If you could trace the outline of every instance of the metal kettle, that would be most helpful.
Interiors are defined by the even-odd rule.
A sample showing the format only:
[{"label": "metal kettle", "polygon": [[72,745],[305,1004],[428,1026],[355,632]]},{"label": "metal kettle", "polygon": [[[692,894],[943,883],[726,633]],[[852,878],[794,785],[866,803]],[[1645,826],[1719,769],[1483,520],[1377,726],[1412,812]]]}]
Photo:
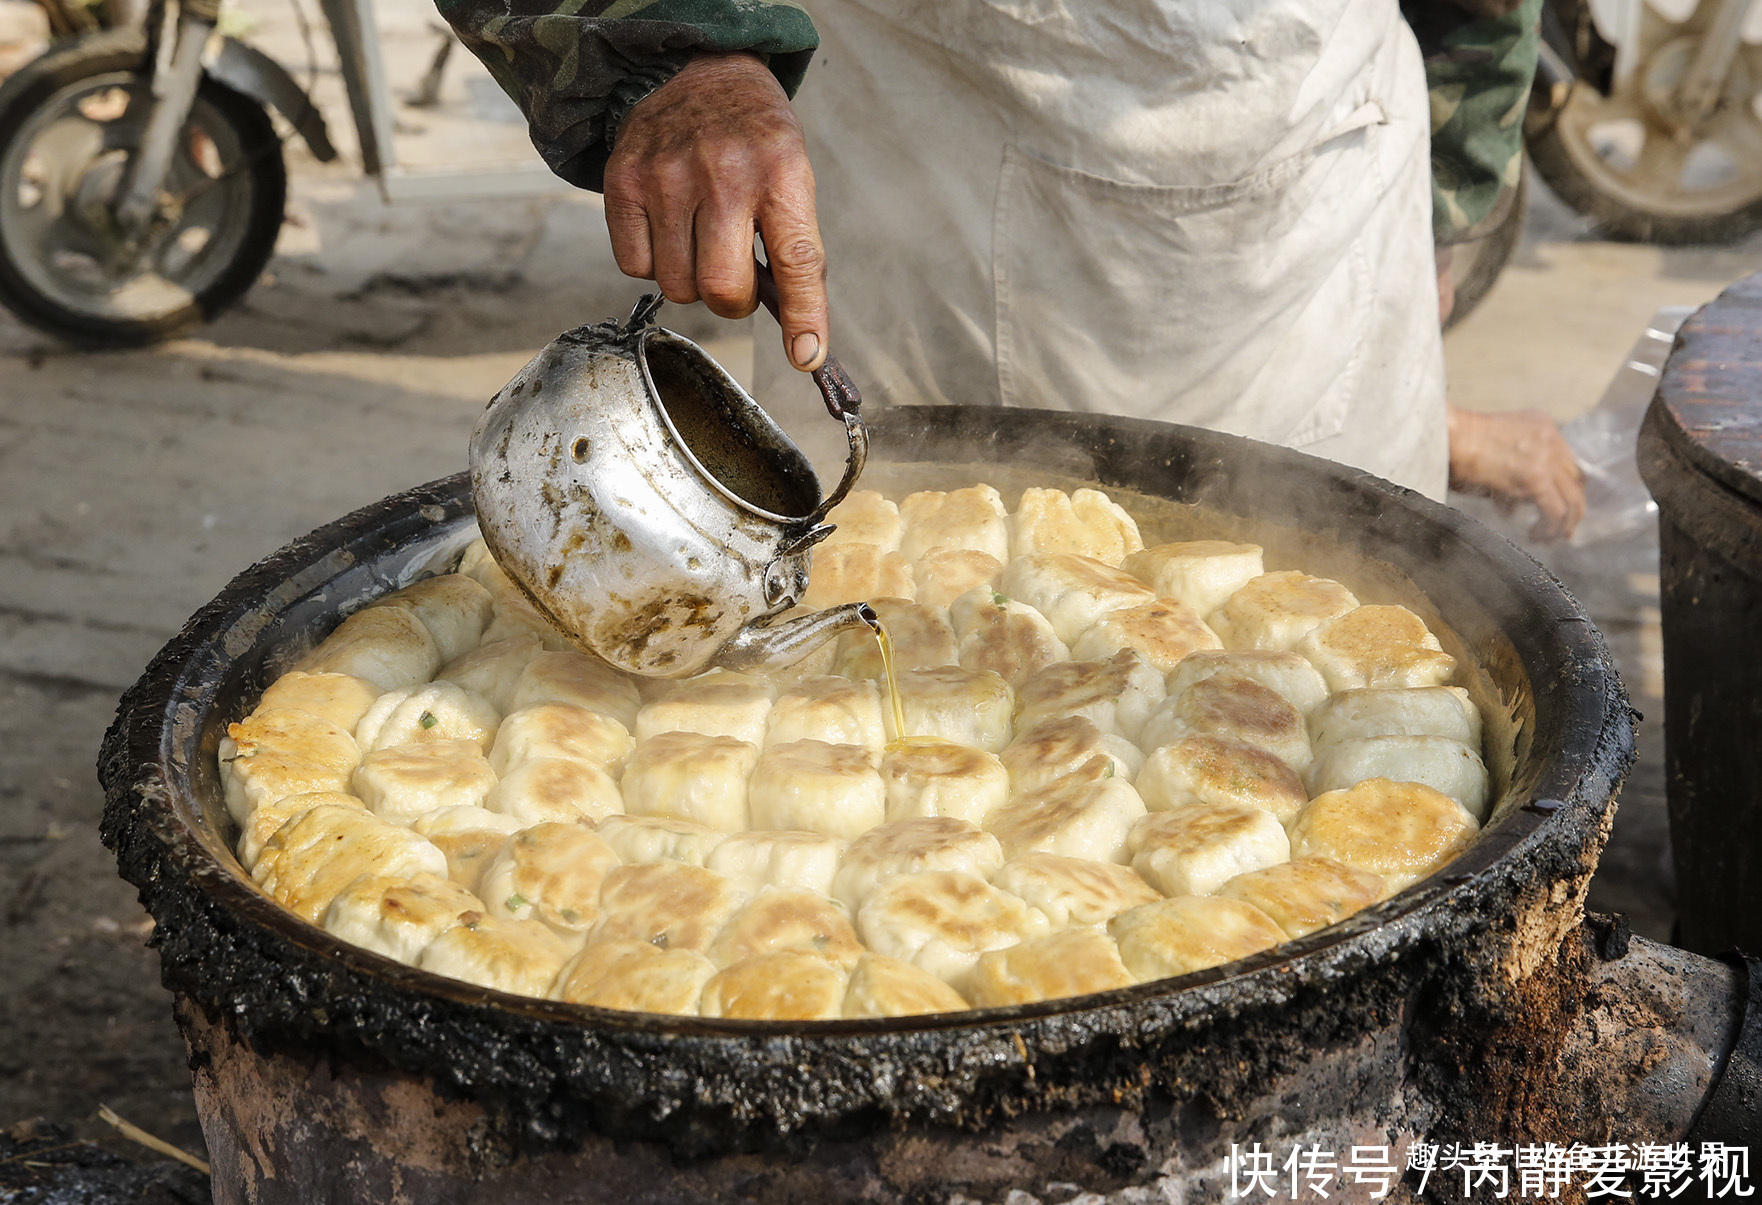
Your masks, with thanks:
[{"label": "metal kettle", "polygon": [[857,409],[861,399],[835,364],[815,374],[830,413],[845,424],[850,453],[843,479],[827,498],[807,458],[753,398],[697,344],[653,324],[662,299],[649,294],[638,303],[629,319],[579,327],[555,338],[492,399],[471,438],[470,465],[479,525],[495,559],[549,619],[583,648],[624,671],[651,677],[686,677],[712,668],[755,669],[790,663],[840,632],[876,623],[867,604],[855,603],[779,622],[806,589],[811,548],[833,530],[824,517],[850,491],[866,460],[868,434]]}]

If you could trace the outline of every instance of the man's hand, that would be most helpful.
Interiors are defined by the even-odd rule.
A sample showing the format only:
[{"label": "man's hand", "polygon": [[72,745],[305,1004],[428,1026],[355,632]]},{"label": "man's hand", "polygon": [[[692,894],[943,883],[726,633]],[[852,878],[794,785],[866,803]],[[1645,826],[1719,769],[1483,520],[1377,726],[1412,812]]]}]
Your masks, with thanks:
[{"label": "man's hand", "polygon": [[1450,485],[1453,489],[1490,496],[1507,507],[1527,501],[1535,503],[1541,515],[1531,532],[1531,539],[1544,540],[1570,537],[1585,513],[1584,475],[1554,420],[1539,412],[1485,413],[1465,410],[1449,406],[1449,447]]},{"label": "man's hand", "polygon": [[655,280],[668,300],[683,304],[702,299],[716,315],[743,318],[757,305],[753,248],[754,230],[761,234],[778,287],[784,347],[792,363],[804,372],[820,366],[829,343],[824,254],[817,223],[814,182],[800,125],[773,74],[755,55],[739,53],[701,56],[633,108],[620,129],[605,174],[605,214],[618,266],[631,277]]}]

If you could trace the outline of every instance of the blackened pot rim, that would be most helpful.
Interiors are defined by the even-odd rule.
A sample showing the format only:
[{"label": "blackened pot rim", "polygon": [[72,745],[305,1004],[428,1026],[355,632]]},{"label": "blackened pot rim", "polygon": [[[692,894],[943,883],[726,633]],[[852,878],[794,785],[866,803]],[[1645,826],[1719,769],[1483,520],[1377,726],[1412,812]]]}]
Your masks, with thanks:
[{"label": "blackened pot rim", "polygon": [[[1425,583],[1416,532],[1475,553],[1492,573],[1484,588],[1519,596],[1532,660],[1562,670],[1561,680],[1532,682],[1540,723],[1524,798],[1564,801],[1549,814],[1513,807],[1445,871],[1350,921],[1243,962],[1114,992],[1030,1005],[892,1020],[785,1023],[648,1016],[509,996],[405,967],[343,943],[270,902],[249,884],[219,837],[192,824],[191,756],[225,670],[291,604],[341,574],[374,574],[381,555],[421,548],[470,520],[463,473],[381,501],[301,538],[238,576],[169,643],[126,697],[104,747],[105,837],[159,925],[166,984],[269,1044],[287,1040],[361,1047],[457,1090],[501,1098],[545,1085],[591,1096],[596,1128],[645,1136],[658,1121],[701,1106],[734,1124],[756,1117],[800,1127],[872,1107],[950,1118],[965,1111],[961,1085],[1032,1074],[1044,1050],[1142,1048],[1227,1015],[1278,1007],[1298,994],[1419,950],[1447,951],[1499,916],[1507,899],[1547,869],[1547,844],[1568,848],[1596,823],[1632,746],[1624,698],[1599,635],[1556,580],[1524,553],[1462,516],[1378,479],[1300,454],[1174,425],[1041,412],[940,408],[900,408],[878,415],[877,439],[893,461],[1006,462],[1050,441],[1088,456],[1099,485],[1139,489],[1246,515],[1265,509],[1269,481],[1296,477],[1351,503],[1334,519],[1357,544]],[[930,1059],[935,1083],[870,1098],[808,1084],[818,1064],[870,1063],[884,1051],[905,1066]],[[659,1052],[690,1066],[686,1085],[656,1091],[655,1118],[607,1122],[606,1094],[627,1091],[643,1060]],[[498,1035],[487,1060],[459,1065],[460,1036]],[[1245,466],[1262,470],[1249,493]],[[382,574],[379,591],[402,583]]]}]

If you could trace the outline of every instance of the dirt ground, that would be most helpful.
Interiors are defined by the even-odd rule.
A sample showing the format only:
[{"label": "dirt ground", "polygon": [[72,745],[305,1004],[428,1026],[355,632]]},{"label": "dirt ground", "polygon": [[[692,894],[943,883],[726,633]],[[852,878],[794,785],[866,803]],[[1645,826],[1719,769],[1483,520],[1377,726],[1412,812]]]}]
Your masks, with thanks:
[{"label": "dirt ground", "polygon": [[[268,275],[237,310],[194,336],[144,352],[73,351],[0,316],[0,931],[11,969],[0,984],[0,1125],[40,1115],[96,1138],[109,1133],[94,1115],[100,1102],[186,1150],[201,1151],[181,1048],[146,940],[151,926],[96,837],[102,803],[91,767],[117,697],[161,643],[232,575],[295,536],[382,495],[463,468],[466,436],[483,401],[557,330],[627,310],[640,288],[615,272],[595,199],[574,195],[389,209],[345,166],[321,166],[292,144],[290,221]],[[1449,338],[1454,396],[1484,409],[1536,406],[1567,419],[1595,405],[1650,315],[1661,306],[1705,302],[1724,284],[1762,265],[1755,247],[1674,252],[1599,243],[1539,188],[1527,240],[1496,293]],[[1637,932],[1668,937],[1669,902],[1658,741],[1655,544],[1643,526],[1621,542],[1545,553],[1586,599],[1618,650],[1641,710],[1651,716],[1596,901],[1632,913]],[[414,162],[438,163],[452,156],[531,158],[488,76],[457,55],[439,109],[400,109],[400,133]],[[424,6],[388,4],[387,43],[395,93],[409,90],[436,42]],[[668,321],[741,369],[747,328],[694,311],[669,311]],[[256,35],[273,48],[293,46],[287,14],[255,5]],[[335,75],[320,71],[320,97],[337,124]]]}]

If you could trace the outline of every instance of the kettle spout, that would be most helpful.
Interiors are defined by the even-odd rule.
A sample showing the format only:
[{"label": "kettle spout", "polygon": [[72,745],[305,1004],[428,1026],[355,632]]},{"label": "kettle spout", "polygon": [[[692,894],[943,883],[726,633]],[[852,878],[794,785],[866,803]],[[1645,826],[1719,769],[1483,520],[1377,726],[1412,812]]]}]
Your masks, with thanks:
[{"label": "kettle spout", "polygon": [[718,668],[742,671],[774,669],[794,663],[834,636],[861,627],[879,630],[879,620],[868,603],[850,603],[768,626],[752,625],[744,628],[725,644],[714,663]]}]

